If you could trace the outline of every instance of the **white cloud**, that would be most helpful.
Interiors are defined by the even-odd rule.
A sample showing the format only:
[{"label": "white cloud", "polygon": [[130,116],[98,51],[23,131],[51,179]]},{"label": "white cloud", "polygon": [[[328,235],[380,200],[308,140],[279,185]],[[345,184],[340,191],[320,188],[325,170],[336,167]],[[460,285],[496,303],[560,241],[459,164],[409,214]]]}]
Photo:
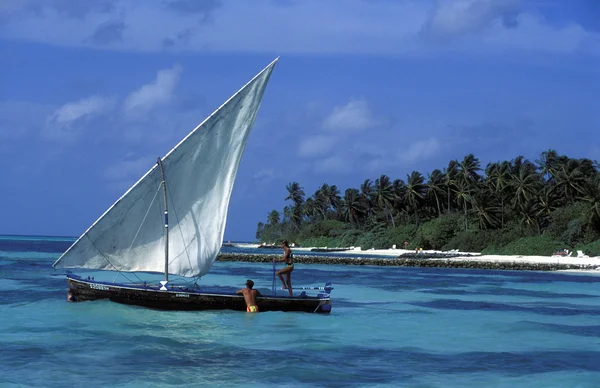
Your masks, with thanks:
[{"label": "white cloud", "polygon": [[576,52],[584,52],[600,54],[600,34],[593,34],[585,30],[581,25],[573,23],[560,27],[553,27],[548,25],[539,16],[523,14],[519,18],[519,29],[503,29],[498,26],[494,26],[494,33],[482,37],[482,40],[486,46],[507,50],[508,49],[516,49],[526,52],[532,52],[536,53],[545,52],[551,52],[561,54],[566,54]]},{"label": "white cloud", "polygon": [[91,120],[97,117],[112,111],[115,105],[115,100],[111,98],[96,96],[92,96],[75,101],[67,103],[57,109],[47,117],[45,126],[42,132],[43,136],[49,139],[64,141],[73,140],[84,130],[83,126]]},{"label": "white cloud", "polygon": [[66,125],[83,118],[101,114],[108,111],[114,107],[114,102],[112,99],[98,96],[93,96],[81,99],[76,102],[66,103],[54,112],[48,119],[60,125]]},{"label": "white cloud", "polygon": [[303,136],[300,141],[298,155],[306,158],[317,159],[312,163],[313,171],[321,173],[327,172],[334,173],[348,173],[357,168],[356,163],[359,158],[366,159],[380,154],[380,150],[373,144],[363,130],[380,125],[382,121],[375,118],[366,99],[351,100],[344,105],[334,107],[322,122],[319,132],[311,136]]},{"label": "white cloud", "polygon": [[[435,50],[456,50],[478,54],[489,52],[504,53],[506,49],[522,50],[521,41],[528,41],[530,31],[523,27],[524,20],[537,17],[542,23],[540,28],[551,30],[560,47],[573,47],[573,39],[579,41],[580,37],[573,37],[569,31],[551,25],[542,16],[544,8],[528,2],[525,11],[518,6],[525,0],[441,0],[437,2],[405,0],[369,2],[362,0],[326,1],[318,0],[307,0],[291,2],[284,6],[272,1],[233,0],[196,5],[201,2],[189,2],[188,6],[199,7],[195,12],[169,12],[167,1],[135,2],[124,0],[114,0],[109,6],[69,10],[66,3],[77,9],[79,2],[65,3],[58,9],[49,3],[38,2],[34,9],[26,2],[9,2],[10,11],[0,12],[1,31],[0,38],[23,40],[70,46],[90,46],[94,48],[136,51],[202,51],[304,53],[428,54]],[[587,44],[579,48],[597,53],[600,49],[599,34],[583,27],[572,20],[572,24],[581,28]],[[111,39],[99,41],[91,39],[106,22],[121,20],[120,30],[111,32]],[[445,39],[469,36],[468,43],[457,41],[435,47],[423,43],[423,35]],[[557,53],[554,39],[548,39],[545,46],[538,46],[539,51]],[[507,31],[513,32],[500,48],[495,45],[497,37]],[[67,17],[71,13],[80,17]]]},{"label": "white cloud", "polygon": [[275,171],[272,169],[262,169],[253,174],[253,179],[258,180],[260,180],[262,183],[272,181],[275,176]]},{"label": "white cloud", "polygon": [[299,150],[298,152],[300,156],[308,157],[312,157],[325,154],[329,152],[337,142],[336,138],[332,136],[322,135],[317,135],[309,137],[303,138],[300,143]]},{"label": "white cloud", "polygon": [[487,27],[496,20],[500,20],[505,27],[516,27],[516,22],[515,17],[519,6],[522,0],[438,0],[436,5],[428,18],[423,25],[423,32],[429,36],[444,40],[452,39],[461,36],[477,32]]},{"label": "white cloud", "polygon": [[410,143],[406,149],[400,149],[398,152],[399,159],[406,163],[413,163],[419,161],[425,160],[430,158],[438,153],[440,149],[440,144],[437,138],[431,138],[417,141]]},{"label": "white cloud", "polygon": [[[46,123],[41,132],[42,137],[67,143],[73,143],[86,129],[94,124],[110,122],[117,125],[104,125],[104,133],[108,136],[112,136],[111,129],[118,128],[118,134],[124,141],[137,142],[147,136],[148,129],[148,122],[160,123],[161,131],[154,139],[161,142],[179,130],[181,125],[190,130],[200,121],[196,112],[189,111],[180,113],[174,119],[171,112],[168,116],[166,111],[157,108],[168,106],[174,99],[174,92],[178,84],[182,69],[178,64],[171,68],[158,71],[157,75],[155,80],[130,93],[126,98],[120,101],[116,98],[100,96],[92,96],[64,104],[46,117]],[[113,114],[117,107],[122,111],[122,115]],[[5,125],[1,125],[7,121],[0,118],[0,131]]]},{"label": "white cloud", "polygon": [[143,86],[139,89],[129,94],[125,100],[123,108],[126,115],[128,116],[145,113],[154,108],[170,103],[173,99],[173,93],[179,82],[180,76],[182,69],[180,65],[176,65],[171,68],[158,71],[156,79],[152,82]]},{"label": "white cloud", "polygon": [[338,154],[315,162],[314,167],[315,171],[321,173],[328,173],[345,174],[353,172],[354,167],[353,165],[353,161],[342,155]]},{"label": "white cloud", "polygon": [[330,131],[359,131],[378,124],[377,120],[373,115],[367,101],[362,99],[360,100],[351,100],[346,105],[335,107],[330,115],[323,121],[323,128]]}]

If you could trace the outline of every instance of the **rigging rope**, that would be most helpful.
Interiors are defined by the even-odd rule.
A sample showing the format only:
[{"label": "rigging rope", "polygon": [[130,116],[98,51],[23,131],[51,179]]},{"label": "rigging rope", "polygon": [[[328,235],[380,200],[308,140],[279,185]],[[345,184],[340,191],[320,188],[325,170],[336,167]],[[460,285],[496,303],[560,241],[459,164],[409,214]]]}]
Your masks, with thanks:
[{"label": "rigging rope", "polygon": [[[172,207],[174,214],[175,212],[175,217],[177,221],[178,226],[180,221],[177,211],[177,209],[172,200],[173,197],[170,190],[170,186],[169,186],[166,181],[167,179],[165,175],[165,182],[169,195],[171,198]],[[190,266],[191,269],[192,266],[191,259],[188,252],[188,244],[186,244],[183,234],[180,227],[178,229],[181,236],[184,248],[184,250],[188,259],[188,262]],[[179,256],[177,256],[173,258],[169,264],[174,260]]]},{"label": "rigging rope", "polygon": [[[131,243],[127,251],[127,256],[129,256],[131,250],[137,238],[146,219],[149,213],[161,187],[161,185],[159,185],[151,202],[141,222]],[[131,282],[131,280],[126,277],[121,271],[117,270],[118,274],[113,278],[113,283],[115,283],[117,275],[121,274]],[[133,275],[141,282],[143,281],[133,272]]]},{"label": "rigging rope", "polygon": [[[98,252],[118,273],[122,275],[130,282],[132,282],[133,281],[129,278],[114,265],[98,248],[88,234],[84,235],[86,236],[92,245]],[[135,273],[131,273],[141,282],[142,281]],[[113,278],[113,283],[115,282],[116,276],[114,280]]]},{"label": "rigging rope", "polygon": [[142,227],[148,215],[157,196],[162,184],[159,184],[159,185],[151,202],[146,212],[132,241],[130,246],[127,251],[127,255],[129,255],[134,243],[137,238]]}]

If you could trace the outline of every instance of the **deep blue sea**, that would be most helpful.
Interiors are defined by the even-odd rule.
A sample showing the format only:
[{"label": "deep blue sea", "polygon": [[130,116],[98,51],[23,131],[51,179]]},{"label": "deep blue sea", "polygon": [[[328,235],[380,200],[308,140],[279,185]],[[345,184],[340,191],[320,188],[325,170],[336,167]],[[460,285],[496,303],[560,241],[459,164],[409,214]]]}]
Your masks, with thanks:
[{"label": "deep blue sea", "polygon": [[[53,262],[71,243],[73,239],[0,237],[0,386],[17,387],[359,387],[600,387],[600,277],[587,274],[325,265],[297,265],[293,275],[294,285],[317,286],[333,281],[333,310],[329,316],[303,313],[270,312],[255,314],[239,312],[163,312],[104,301],[67,303],[65,277],[51,268]],[[259,289],[271,289],[272,269],[271,264],[217,262],[210,274],[201,279],[200,285],[241,288],[247,278],[253,279]]]}]

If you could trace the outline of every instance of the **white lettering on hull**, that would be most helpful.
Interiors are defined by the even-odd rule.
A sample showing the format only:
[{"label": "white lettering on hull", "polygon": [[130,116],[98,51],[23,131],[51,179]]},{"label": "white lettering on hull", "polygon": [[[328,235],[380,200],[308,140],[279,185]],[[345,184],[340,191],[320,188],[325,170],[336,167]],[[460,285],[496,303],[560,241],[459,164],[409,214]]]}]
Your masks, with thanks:
[{"label": "white lettering on hull", "polygon": [[107,291],[109,291],[109,287],[105,285],[98,284],[94,284],[93,283],[89,284],[90,288],[98,290]]}]

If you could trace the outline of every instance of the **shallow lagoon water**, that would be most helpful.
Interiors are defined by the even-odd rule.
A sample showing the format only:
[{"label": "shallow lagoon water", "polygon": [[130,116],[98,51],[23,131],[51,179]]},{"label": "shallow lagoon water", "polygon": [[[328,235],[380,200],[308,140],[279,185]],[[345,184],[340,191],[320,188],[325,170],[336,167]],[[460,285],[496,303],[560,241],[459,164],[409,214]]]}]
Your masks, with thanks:
[{"label": "shallow lagoon water", "polygon": [[[600,372],[600,277],[590,274],[326,265],[297,265],[293,275],[294,285],[321,286],[328,280],[334,283],[332,312],[329,316],[300,313],[274,312],[251,314],[230,311],[208,312],[163,312],[104,301],[77,303],[66,303],[66,282],[61,272],[54,271],[50,265],[73,240],[64,239],[0,237],[0,332],[0,386],[24,386],[151,387],[174,386],[270,387],[274,386],[387,387],[598,387]],[[210,274],[201,279],[200,286],[238,288],[250,277],[259,289],[271,289],[273,268],[267,263],[217,262]]]}]

